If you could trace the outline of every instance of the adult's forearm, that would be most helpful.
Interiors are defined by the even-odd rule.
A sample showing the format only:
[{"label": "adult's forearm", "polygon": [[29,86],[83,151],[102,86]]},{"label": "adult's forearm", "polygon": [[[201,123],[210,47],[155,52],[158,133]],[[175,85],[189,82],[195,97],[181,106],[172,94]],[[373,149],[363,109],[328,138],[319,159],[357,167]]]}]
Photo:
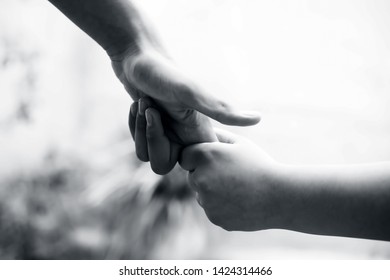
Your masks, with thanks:
[{"label": "adult's forearm", "polygon": [[139,12],[130,0],[48,0],[79,27],[105,49],[109,56],[113,57],[122,53],[130,49],[137,52],[145,43],[150,41],[150,31]]},{"label": "adult's forearm", "polygon": [[285,223],[287,229],[308,233],[363,238],[385,240],[390,240],[390,163],[373,164],[349,166],[309,167],[286,167],[284,189],[286,197],[285,212],[287,216]]}]

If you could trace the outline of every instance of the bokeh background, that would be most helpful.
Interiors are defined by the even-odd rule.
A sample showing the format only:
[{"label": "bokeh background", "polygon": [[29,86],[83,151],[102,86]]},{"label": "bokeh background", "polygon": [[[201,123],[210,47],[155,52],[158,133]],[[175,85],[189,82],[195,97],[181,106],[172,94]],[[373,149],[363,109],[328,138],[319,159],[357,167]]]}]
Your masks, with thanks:
[{"label": "bokeh background", "polygon": [[[270,230],[252,233],[226,232],[210,224],[185,184],[183,171],[178,170],[165,177],[155,175],[135,158],[133,144],[127,128],[127,116],[131,100],[115,77],[105,52],[48,2],[36,0],[0,0],[0,259],[250,259],[390,259],[390,244],[386,242],[310,235],[279,230]],[[248,128],[228,128],[252,139],[279,161],[294,164],[347,164],[390,160],[390,154],[390,4],[387,0],[271,1],[206,0],[180,1],[141,0],[137,2],[154,23],[175,62],[216,95],[233,103],[239,108],[259,110],[263,118],[261,124]]]}]

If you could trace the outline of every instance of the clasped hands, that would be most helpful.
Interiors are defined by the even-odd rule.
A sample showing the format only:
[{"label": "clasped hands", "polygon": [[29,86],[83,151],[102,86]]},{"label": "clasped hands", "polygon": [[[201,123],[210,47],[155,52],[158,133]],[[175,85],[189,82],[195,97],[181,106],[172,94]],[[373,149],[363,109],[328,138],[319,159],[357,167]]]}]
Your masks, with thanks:
[{"label": "clasped hands", "polygon": [[261,119],[258,115],[239,112],[224,102],[216,99],[186,77],[166,58],[155,52],[141,52],[113,63],[114,71],[134,100],[129,113],[129,127],[136,146],[136,153],[139,159],[145,162],[149,161],[154,172],[160,174],[166,174],[179,162],[182,168],[188,171],[188,183],[196,193],[197,200],[204,209],[210,221],[228,230],[256,230],[273,227],[268,211],[274,207],[267,196],[271,191],[276,170],[276,163],[258,147],[246,139],[221,130],[216,130],[212,127],[208,117],[212,118],[224,124],[244,126],[256,124]]},{"label": "clasped hands", "polygon": [[366,164],[333,166],[297,166],[277,163],[250,141],[228,133],[213,130],[208,117],[228,125],[253,125],[259,121],[259,116],[238,112],[224,102],[216,99],[185,75],[172,63],[153,29],[130,0],[77,1],[73,0],[49,0],[107,51],[115,73],[135,102],[132,107],[129,122],[136,146],[137,156],[144,161],[150,161],[153,170],[160,174],[168,173],[178,161],[183,168],[189,171],[188,176],[190,186],[195,190],[199,202],[212,222],[228,230],[256,230],[270,228],[280,228],[310,233],[386,240],[390,240],[389,212],[390,186],[390,162]]}]

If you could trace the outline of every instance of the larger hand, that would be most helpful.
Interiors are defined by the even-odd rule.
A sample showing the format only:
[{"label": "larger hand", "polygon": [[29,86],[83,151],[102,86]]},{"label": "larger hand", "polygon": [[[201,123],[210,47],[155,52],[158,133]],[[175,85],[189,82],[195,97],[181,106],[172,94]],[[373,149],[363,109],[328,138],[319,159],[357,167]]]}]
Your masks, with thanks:
[{"label": "larger hand", "polygon": [[210,117],[222,123],[229,125],[236,125],[243,126],[256,124],[259,120],[259,115],[241,113],[236,111],[230,106],[224,102],[216,99],[210,94],[205,92],[201,87],[193,82],[175,67],[173,63],[158,52],[151,50],[133,53],[131,52],[120,59],[112,63],[115,73],[134,100],[138,100],[141,96],[149,96],[171,117],[173,122],[171,124],[180,140],[187,144],[206,141],[215,140],[214,134],[206,118],[198,112]]},{"label": "larger hand", "polygon": [[132,97],[136,100],[143,96],[148,96],[153,98],[161,110],[165,110],[170,118],[169,125],[176,141],[184,144],[216,140],[215,136],[207,119],[197,111],[224,123],[238,125],[249,125],[258,122],[259,118],[255,116],[245,116],[234,111],[223,102],[216,100],[206,93],[198,86],[182,74],[163,54],[165,53],[150,23],[131,0],[82,0],[49,0],[79,27],[104,48],[111,59],[115,73]]},{"label": "larger hand", "polygon": [[[113,68],[117,76],[123,84],[125,88],[134,100],[138,100],[142,97],[146,96],[151,97],[158,108],[160,112],[164,112],[165,128],[169,139],[180,145],[186,145],[203,142],[212,142],[217,140],[207,116],[228,125],[238,125],[243,126],[256,124],[261,118],[255,114],[247,114],[236,111],[230,106],[224,102],[216,99],[210,94],[206,93],[200,86],[196,84],[177,69],[172,62],[156,51],[149,50],[147,51],[130,51],[124,56],[112,61]],[[139,158],[144,161],[150,160],[146,151],[142,148],[138,148],[137,153]],[[173,166],[163,168],[163,173],[168,172]],[[147,104],[140,112],[142,117]],[[145,120],[140,120],[139,123],[145,122]],[[143,141],[136,141],[137,144]]]}]

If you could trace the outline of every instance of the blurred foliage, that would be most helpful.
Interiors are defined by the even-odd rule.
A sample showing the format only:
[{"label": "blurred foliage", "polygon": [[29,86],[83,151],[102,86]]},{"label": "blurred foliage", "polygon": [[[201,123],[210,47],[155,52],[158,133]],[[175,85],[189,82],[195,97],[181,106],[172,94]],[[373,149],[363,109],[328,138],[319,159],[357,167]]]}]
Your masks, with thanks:
[{"label": "blurred foliage", "polygon": [[[160,258],[196,258],[201,257],[206,239],[204,224],[205,219],[185,182],[185,173],[178,169],[167,176],[156,176],[147,164],[141,164],[131,152],[134,148],[126,142],[117,154],[119,138],[129,140],[129,134],[125,125],[126,115],[121,114],[121,108],[129,109],[117,95],[110,92],[120,87],[107,63],[107,58],[101,54],[83,48],[85,42],[93,43],[75,31],[74,26],[47,2],[37,1],[5,0],[0,3],[0,90],[3,94],[0,104],[0,259],[137,259]],[[102,76],[105,70],[110,74]]]},{"label": "blurred foliage", "polygon": [[10,116],[8,116],[8,122],[19,121],[29,121],[31,117],[31,112],[35,95],[37,79],[38,78],[37,67],[40,55],[39,50],[28,48],[23,44],[24,42],[16,37],[10,37],[0,33],[0,74],[17,70],[18,77],[16,81],[13,89],[17,103],[14,110]]},{"label": "blurred foliage", "polygon": [[[202,250],[203,235],[198,235],[202,240],[194,243],[194,238],[190,236],[182,236],[186,242],[180,242],[180,225],[192,224],[189,230],[202,232],[203,223],[199,218],[191,192],[186,184],[185,175],[179,168],[167,176],[161,177],[149,174],[149,167],[138,163],[134,170],[125,179],[123,184],[108,183],[109,195],[98,202],[94,197],[95,190],[88,187],[90,171],[86,163],[74,158],[68,158],[52,151],[46,158],[42,165],[24,174],[19,174],[2,182],[0,190],[0,259],[141,259],[175,257],[187,258],[199,257]],[[148,175],[157,179],[150,181],[142,177]],[[168,243],[169,251],[159,250]],[[176,255],[175,250],[186,252]],[[144,186],[145,181],[153,185]]]}]

